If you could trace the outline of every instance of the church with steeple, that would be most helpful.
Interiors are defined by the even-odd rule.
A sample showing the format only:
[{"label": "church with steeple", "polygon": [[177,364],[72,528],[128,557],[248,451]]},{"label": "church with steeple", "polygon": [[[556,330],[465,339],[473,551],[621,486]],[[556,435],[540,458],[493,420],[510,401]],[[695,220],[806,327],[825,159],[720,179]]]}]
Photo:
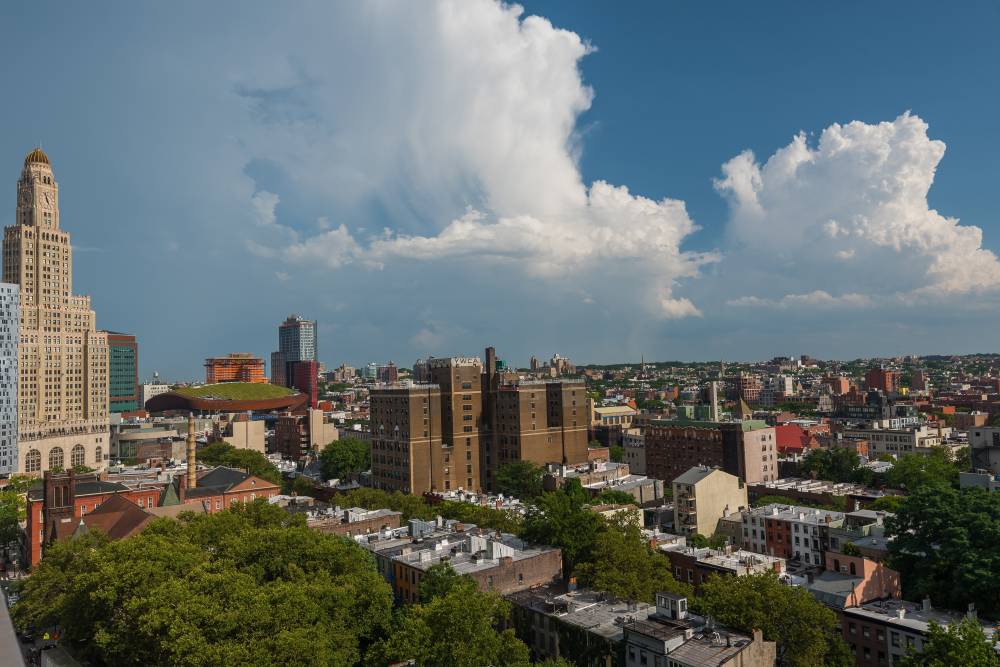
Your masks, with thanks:
[{"label": "church with steeple", "polygon": [[109,450],[108,373],[108,344],[106,334],[97,331],[89,297],[72,293],[72,248],[69,234],[60,227],[59,192],[48,155],[38,147],[26,155],[18,183],[15,224],[4,228],[2,281],[20,286],[20,340],[18,348],[18,473],[37,475],[46,470],[85,466],[98,470],[105,468]]}]

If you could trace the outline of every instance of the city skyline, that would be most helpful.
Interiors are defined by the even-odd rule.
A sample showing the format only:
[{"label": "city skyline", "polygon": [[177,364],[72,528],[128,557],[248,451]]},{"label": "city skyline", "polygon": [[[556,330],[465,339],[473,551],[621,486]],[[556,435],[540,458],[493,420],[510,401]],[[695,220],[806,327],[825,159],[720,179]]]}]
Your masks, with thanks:
[{"label": "city skyline", "polygon": [[[781,8],[752,18],[743,37],[730,26],[713,37],[707,9],[659,8],[639,26],[630,16],[590,7],[571,12],[555,3],[526,3],[524,13],[483,1],[422,8],[314,7],[279,19],[265,6],[252,6],[233,19],[233,37],[205,40],[202,31],[231,10],[180,5],[170,11],[124,6],[113,15],[66,7],[67,26],[37,59],[49,78],[11,69],[12,86],[43,106],[10,105],[2,114],[14,132],[0,139],[7,183],[16,181],[23,156],[41,142],[59,174],[64,226],[74,234],[77,290],[92,297],[99,328],[134,333],[142,349],[140,375],[195,380],[204,358],[245,350],[267,360],[274,349],[273,326],[292,311],[317,322],[326,366],[392,359],[403,367],[424,356],[462,355],[492,344],[517,365],[558,352],[581,364],[637,359],[764,359],[789,352],[831,358],[985,352],[981,331],[994,327],[1000,277],[998,207],[988,191],[997,178],[997,137],[970,107],[995,108],[997,92],[981,85],[999,46],[985,37],[997,8],[978,4],[961,17],[939,17],[920,4],[904,17],[885,8],[868,11],[847,49],[836,30],[807,30],[834,17],[818,7],[793,20]],[[29,5],[0,9],[13,34],[1,47],[12,63],[40,20]],[[814,58],[778,69],[784,42],[799,48],[816,39]],[[931,36],[947,44],[947,68],[919,46]],[[751,47],[767,77],[734,61],[740,49]],[[473,71],[460,65],[480,42],[494,46]],[[718,22],[750,21],[736,9]],[[189,308],[191,326],[169,315]],[[880,64],[866,71],[864,54]],[[10,202],[4,225],[14,224]]]}]

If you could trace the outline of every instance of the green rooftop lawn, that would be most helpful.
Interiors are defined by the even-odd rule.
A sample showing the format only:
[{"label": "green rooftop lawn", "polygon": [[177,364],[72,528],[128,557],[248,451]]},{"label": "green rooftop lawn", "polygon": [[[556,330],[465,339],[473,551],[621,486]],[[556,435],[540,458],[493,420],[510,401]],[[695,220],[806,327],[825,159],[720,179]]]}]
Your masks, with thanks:
[{"label": "green rooftop lawn", "polygon": [[277,398],[291,395],[298,392],[282,386],[263,383],[250,383],[228,382],[194,387],[185,387],[174,390],[179,394],[190,397],[205,398],[224,400],[255,400]]}]

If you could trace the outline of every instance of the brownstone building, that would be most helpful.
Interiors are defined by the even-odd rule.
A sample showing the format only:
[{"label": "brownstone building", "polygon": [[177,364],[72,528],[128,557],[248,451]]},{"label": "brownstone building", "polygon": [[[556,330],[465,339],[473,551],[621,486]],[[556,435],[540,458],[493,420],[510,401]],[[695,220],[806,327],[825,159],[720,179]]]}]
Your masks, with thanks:
[{"label": "brownstone building", "polygon": [[492,489],[497,468],[507,463],[524,460],[543,465],[550,463],[575,464],[588,461],[588,440],[587,431],[590,419],[585,386],[583,380],[521,381],[516,373],[504,372],[497,360],[494,348],[490,347],[485,350],[486,363],[482,380],[483,390],[483,486]]},{"label": "brownstone building", "polygon": [[406,385],[395,385],[373,389],[370,394],[373,484],[378,488],[416,494],[457,489],[480,490],[480,449],[479,432],[482,408],[481,393],[482,364],[478,358],[456,358],[431,359],[427,362],[431,383]]},{"label": "brownstone building", "polygon": [[706,422],[682,420],[654,420],[645,432],[646,475],[657,479],[672,481],[692,467],[702,465],[720,468],[748,483],[771,481],[778,478],[778,473],[775,429],[762,421],[748,420],[729,422]]}]

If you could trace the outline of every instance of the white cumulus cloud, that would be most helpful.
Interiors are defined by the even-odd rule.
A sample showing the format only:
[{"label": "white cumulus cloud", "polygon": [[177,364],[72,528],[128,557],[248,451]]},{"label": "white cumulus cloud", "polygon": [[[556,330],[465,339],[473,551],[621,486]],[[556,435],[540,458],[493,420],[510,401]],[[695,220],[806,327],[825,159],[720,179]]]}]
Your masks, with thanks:
[{"label": "white cumulus cloud", "polygon": [[906,112],[891,122],[834,124],[824,129],[814,147],[801,132],[761,165],[749,150],[726,162],[716,186],[731,202],[729,271],[750,270],[766,291],[757,302],[743,298],[728,301],[731,305],[820,306],[844,305],[867,306],[876,298],[904,301],[1000,288],[1000,263],[994,253],[982,247],[982,231],[977,227],[965,225],[928,207],[927,196],[946,145],[927,136],[928,125],[917,116]]},{"label": "white cumulus cloud", "polygon": [[[294,182],[331,194],[341,216],[325,215],[317,224],[305,225],[274,212],[279,198],[261,187],[250,201],[255,218],[263,225],[285,225],[297,233],[283,244],[251,242],[253,252],[336,269],[349,264],[380,270],[405,260],[452,268],[451,285],[471,268],[514,268],[512,275],[541,280],[549,288],[669,319],[700,314],[694,302],[674,294],[679,281],[696,277],[702,264],[718,259],[714,254],[686,252],[681,245],[696,228],[681,200],[645,198],[603,181],[584,184],[576,160],[580,148],[575,131],[578,116],[590,107],[594,92],[583,82],[579,64],[592,48],[574,33],[556,28],[545,18],[523,15],[521,7],[484,0],[442,0],[432,3],[368,5],[340,16],[339,30],[365,34],[368,43],[350,58],[326,57],[299,60],[294,67],[268,69],[272,77],[249,80],[241,88],[264,131],[245,141],[251,154],[280,165]],[[373,200],[386,219],[386,231],[370,237],[357,229]]]}]

